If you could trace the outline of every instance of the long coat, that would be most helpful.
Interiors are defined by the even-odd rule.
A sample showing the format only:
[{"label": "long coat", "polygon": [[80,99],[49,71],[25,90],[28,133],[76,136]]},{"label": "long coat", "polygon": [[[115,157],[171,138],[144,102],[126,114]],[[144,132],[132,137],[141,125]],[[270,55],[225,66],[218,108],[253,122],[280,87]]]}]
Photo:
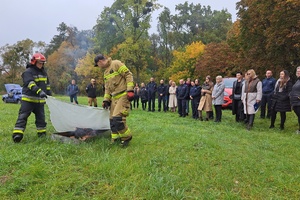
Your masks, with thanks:
[{"label": "long coat", "polygon": [[262,95],[262,84],[260,80],[257,77],[249,83],[248,81],[245,81],[245,83],[242,88],[242,96],[241,98],[243,102],[244,106],[244,113],[247,114],[255,114],[256,112],[254,108],[254,104],[258,101],[261,101]]},{"label": "long coat", "polygon": [[221,82],[216,84],[215,84],[212,94],[213,97],[215,97],[215,100],[214,98],[212,102],[213,104],[214,105],[222,105],[224,102],[224,92],[225,86],[223,82]]},{"label": "long coat", "polygon": [[289,95],[292,89],[293,85],[292,81],[290,80],[288,80],[286,84],[283,86],[282,91],[279,91],[280,87],[280,83],[279,80],[278,80],[275,86],[275,88],[274,92],[272,96],[272,104],[271,109],[277,112],[286,112],[291,111],[291,108]]},{"label": "long coat", "polygon": [[176,90],[177,87],[170,86],[169,89],[169,91],[168,91],[170,95],[169,96],[169,103],[168,107],[173,108],[173,107],[177,107],[177,103]]},{"label": "long coat", "polygon": [[[237,99],[234,98],[234,95],[238,93],[241,97],[243,82],[244,84],[244,80],[241,80],[239,83],[238,80],[236,80],[236,82],[235,80],[233,84],[232,95],[233,100],[232,107],[232,114],[234,115],[238,113],[243,113],[242,108],[243,110],[243,106],[242,103],[241,98]],[[238,91],[240,92],[237,92]],[[235,103],[236,102],[238,103]]]},{"label": "long coat", "polygon": [[[207,112],[208,111],[212,111],[212,96],[213,86],[209,87],[211,88],[208,88],[209,91],[204,94],[202,94],[198,108],[199,111],[203,111],[202,110]],[[202,85],[202,89],[206,89],[207,85]]]},{"label": "long coat", "polygon": [[296,83],[293,85],[292,90],[290,93],[290,102],[293,107],[296,106],[300,106],[300,77],[299,77]]}]

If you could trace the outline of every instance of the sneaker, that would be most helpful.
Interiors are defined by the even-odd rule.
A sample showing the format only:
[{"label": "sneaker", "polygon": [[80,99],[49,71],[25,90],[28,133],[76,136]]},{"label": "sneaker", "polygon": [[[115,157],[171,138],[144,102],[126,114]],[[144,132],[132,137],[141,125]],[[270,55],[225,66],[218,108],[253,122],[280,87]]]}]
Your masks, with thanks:
[{"label": "sneaker", "polygon": [[131,135],[128,139],[124,140],[121,141],[121,146],[124,147],[128,146],[128,145],[132,138],[132,137]]},{"label": "sneaker", "polygon": [[275,128],[274,127],[274,125],[270,125],[269,129]]},{"label": "sneaker", "polygon": [[23,138],[23,134],[18,133],[14,133],[12,136],[12,138],[15,143],[19,143],[22,139]]}]

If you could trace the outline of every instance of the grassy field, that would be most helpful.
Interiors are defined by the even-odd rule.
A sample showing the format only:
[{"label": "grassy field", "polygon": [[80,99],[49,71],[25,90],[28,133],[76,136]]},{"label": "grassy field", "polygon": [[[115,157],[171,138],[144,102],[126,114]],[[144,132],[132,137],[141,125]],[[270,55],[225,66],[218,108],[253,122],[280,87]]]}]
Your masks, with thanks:
[{"label": "grassy field", "polygon": [[[244,124],[235,123],[230,110],[223,111],[223,118],[221,123],[195,121],[191,117],[179,118],[177,113],[146,112],[140,109],[131,111],[128,123],[134,135],[129,147],[125,148],[109,144],[110,139],[106,137],[78,144],[67,144],[52,140],[48,137],[44,138],[37,138],[34,123],[34,115],[30,116],[24,138],[20,144],[13,144],[11,137],[12,132],[17,116],[20,105],[14,104],[5,104],[0,102],[0,131],[0,199],[169,199],[300,199],[300,135],[294,134],[297,127],[297,120],[294,113],[288,113],[285,131],[279,131],[278,118],[275,129],[269,129],[269,120],[256,117],[252,131],[246,131]],[[48,124],[47,130],[49,134],[55,131],[49,119],[49,112],[46,105],[47,120]],[[87,97],[79,97],[79,102],[86,105]],[[69,101],[67,97],[57,97],[65,101]]]}]

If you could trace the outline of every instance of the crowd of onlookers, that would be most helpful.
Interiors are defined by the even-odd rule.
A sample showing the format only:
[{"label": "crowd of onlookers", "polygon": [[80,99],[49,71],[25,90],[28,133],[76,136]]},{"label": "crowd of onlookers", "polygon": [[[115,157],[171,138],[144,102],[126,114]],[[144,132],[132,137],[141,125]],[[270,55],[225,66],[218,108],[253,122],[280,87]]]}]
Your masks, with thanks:
[{"label": "crowd of onlookers", "polygon": [[[232,113],[235,117],[236,122],[242,122],[246,124],[246,127],[249,131],[253,126],[256,113],[260,110],[260,118],[266,118],[270,119],[270,128],[274,128],[276,118],[278,111],[280,114],[280,129],[283,130],[286,119],[286,112],[294,111],[298,118],[299,129],[296,133],[300,133],[300,67],[298,67],[296,72],[297,80],[294,85],[287,70],[280,71],[280,77],[276,80],[272,75],[272,70],[266,70],[266,77],[262,80],[260,80],[253,69],[248,70],[244,76],[242,72],[236,72],[236,79],[232,86]],[[185,117],[189,115],[193,118],[202,121],[208,121],[214,118],[214,122],[221,122],[222,118],[222,105],[224,102],[224,91],[225,87],[222,76],[215,77],[215,84],[209,74],[201,85],[198,79],[192,80],[189,78],[185,80],[181,79],[177,85],[174,81],[170,80],[168,84],[165,84],[164,80],[160,80],[159,84],[156,83],[153,77],[151,77],[149,83],[136,84],[134,88],[134,99],[132,103],[132,109],[138,108],[141,101],[143,111],[148,109],[148,112],[155,112],[155,99],[158,98],[158,111],[167,112],[167,111],[178,112],[179,117]],[[215,112],[213,114],[213,106]]]}]

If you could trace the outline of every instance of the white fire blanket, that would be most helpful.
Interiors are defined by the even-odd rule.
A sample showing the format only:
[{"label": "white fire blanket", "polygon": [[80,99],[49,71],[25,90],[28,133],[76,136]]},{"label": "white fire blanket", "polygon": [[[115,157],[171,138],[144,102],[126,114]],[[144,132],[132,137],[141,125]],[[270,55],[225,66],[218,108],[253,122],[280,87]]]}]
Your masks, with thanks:
[{"label": "white fire blanket", "polygon": [[54,98],[54,97],[49,96],[46,100],[46,104],[48,105],[50,113],[50,119],[53,125],[57,132],[75,131],[76,128],[90,128],[96,130],[110,130],[109,115],[109,111],[101,108],[97,108],[89,106],[79,105],[74,104],[61,101]]}]

